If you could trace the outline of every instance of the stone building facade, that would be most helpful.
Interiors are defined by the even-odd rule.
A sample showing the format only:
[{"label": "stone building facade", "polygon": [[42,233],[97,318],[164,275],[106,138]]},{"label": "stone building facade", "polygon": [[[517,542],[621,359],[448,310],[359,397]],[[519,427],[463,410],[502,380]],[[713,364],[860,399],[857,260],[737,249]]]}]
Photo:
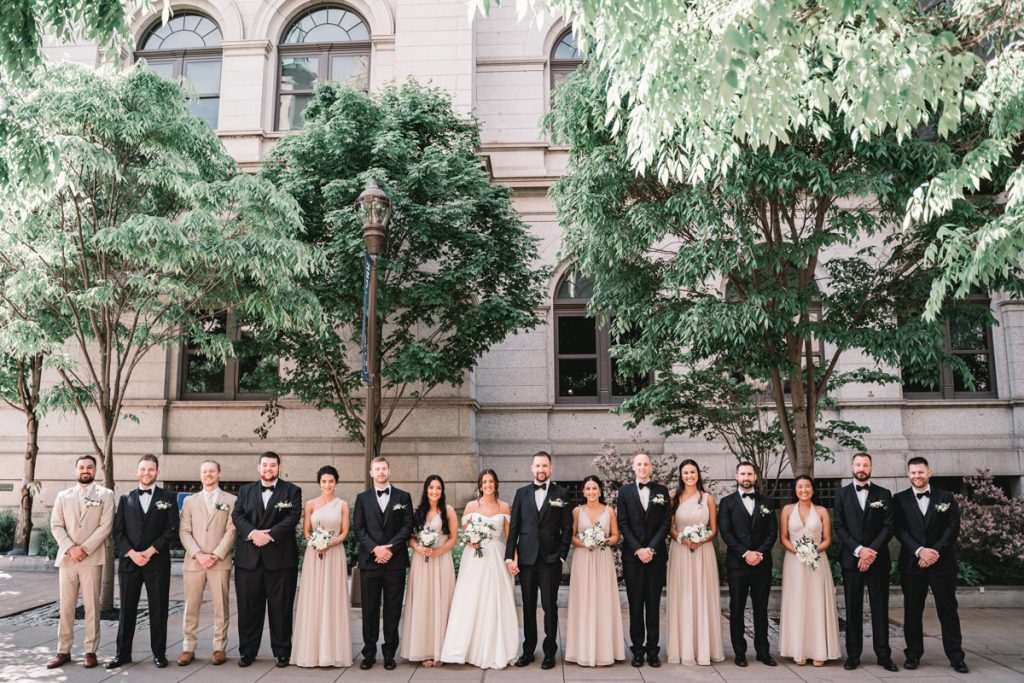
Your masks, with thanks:
[{"label": "stone building facade", "polygon": [[[689,455],[708,467],[710,478],[731,480],[734,459],[715,443],[682,438],[665,439],[648,427],[630,433],[609,409],[628,388],[616,382],[607,350],[607,333],[582,315],[587,283],[567,280],[569,263],[559,254],[560,228],[547,190],[565,169],[567,153],[539,134],[539,121],[549,107],[551,90],[580,63],[567,22],[557,17],[518,19],[512,2],[470,22],[465,0],[348,0],[329,4],[308,0],[184,0],[173,2],[175,19],[162,27],[156,14],[137,17],[132,26],[138,49],[127,61],[143,58],[167,77],[185,76],[197,86],[196,113],[209,121],[243,169],[253,171],[276,141],[301,125],[301,110],[316,78],[343,80],[373,90],[390,81],[412,78],[447,89],[459,111],[475,113],[483,125],[481,154],[495,182],[512,187],[517,209],[539,238],[542,261],[553,268],[545,303],[536,313],[546,324],[503,341],[483,358],[463,386],[434,394],[384,447],[398,484],[417,492],[426,474],[441,473],[460,506],[474,493],[476,473],[484,466],[498,471],[504,492],[529,477],[529,455],[542,448],[555,454],[555,479],[576,483],[593,470],[591,462],[604,441],[629,452],[636,443],[677,460]],[[187,349],[171,348],[154,355],[136,372],[129,409],[140,421],[122,423],[117,442],[118,485],[130,483],[136,456],[147,451],[161,454],[161,479],[182,490],[197,478],[200,461],[211,456],[222,462],[225,482],[243,482],[256,477],[256,454],[269,448],[283,454],[286,477],[302,485],[307,495],[315,494],[314,472],[323,464],[334,464],[342,473],[341,495],[351,499],[363,483],[362,449],[339,432],[333,417],[284,398],[281,416],[266,441],[255,435],[264,401],[257,387],[247,385],[247,368],[234,363],[201,376]],[[945,373],[940,391],[914,394],[910,387],[847,385],[839,392],[839,415],[871,427],[867,441],[876,458],[876,478],[902,489],[905,458],[915,454],[928,456],[937,475],[956,478],[986,466],[1018,495],[1024,471],[1024,303],[992,295],[989,302],[999,326],[950,336],[972,360],[981,391],[966,392],[957,379]],[[45,518],[56,492],[68,484],[76,455],[89,451],[80,421],[73,415],[49,415],[44,422],[38,472],[44,487],[36,518]],[[19,414],[0,406],[0,507],[16,506],[23,449],[23,420]],[[103,57],[94,45],[47,47],[48,57],[99,66]],[[838,452],[836,463],[819,463],[817,473],[835,483],[848,472],[849,453]],[[863,361],[850,353],[840,363],[848,369]]]}]

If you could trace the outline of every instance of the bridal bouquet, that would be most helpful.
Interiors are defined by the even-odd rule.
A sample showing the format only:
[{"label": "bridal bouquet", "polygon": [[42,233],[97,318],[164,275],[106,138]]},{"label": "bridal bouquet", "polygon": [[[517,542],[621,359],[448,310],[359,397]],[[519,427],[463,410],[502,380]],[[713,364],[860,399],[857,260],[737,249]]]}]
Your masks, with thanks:
[{"label": "bridal bouquet", "polygon": [[[432,549],[436,548],[441,536],[436,530],[424,527],[417,531],[416,536],[417,543],[424,548]],[[428,562],[430,558],[425,556],[424,560]]]},{"label": "bridal bouquet", "polygon": [[476,557],[483,557],[483,544],[494,537],[495,528],[491,523],[478,519],[473,519],[463,531],[463,545],[472,544],[478,546],[474,549]]},{"label": "bridal bouquet", "polygon": [[798,561],[809,566],[814,570],[818,569],[819,563],[819,555],[816,543],[805,535],[796,542],[796,556]]},{"label": "bridal bouquet", "polygon": [[323,559],[323,551],[329,548],[333,539],[335,534],[331,531],[322,527],[316,527],[312,531],[308,540],[308,545],[318,552],[320,559]]},{"label": "bridal bouquet", "polygon": [[[711,530],[707,525],[701,524],[689,525],[683,528],[678,537],[680,543],[682,544],[687,540],[693,543],[701,543],[707,540],[711,534]],[[694,552],[695,548],[689,548],[690,552]]]},{"label": "bridal bouquet", "polygon": [[577,535],[581,541],[588,550],[603,549],[607,547],[607,538],[602,527],[597,525],[588,528]]}]

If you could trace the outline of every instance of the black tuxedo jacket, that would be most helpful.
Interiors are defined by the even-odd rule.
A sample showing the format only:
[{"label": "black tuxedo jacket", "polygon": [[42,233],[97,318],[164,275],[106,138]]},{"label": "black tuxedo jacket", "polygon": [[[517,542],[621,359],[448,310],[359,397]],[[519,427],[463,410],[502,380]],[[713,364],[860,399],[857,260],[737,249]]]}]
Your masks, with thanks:
[{"label": "black tuxedo jacket", "polygon": [[[278,479],[267,505],[263,506],[261,481],[244,485],[240,490],[232,512],[232,519],[237,531],[237,542],[234,559],[236,566],[248,570],[256,569],[261,559],[266,569],[273,570],[298,568],[298,548],[296,542],[296,528],[302,516],[301,489],[292,483]],[[274,541],[258,548],[248,537],[253,530],[268,530]]]},{"label": "black tuxedo jacket", "polygon": [[[646,512],[641,504],[638,486],[635,481],[620,487],[617,492],[616,509],[620,531],[623,539],[622,563],[641,563],[635,555],[636,551],[642,548],[650,548],[656,552],[651,564],[659,563],[663,564],[667,561],[666,538],[670,529],[672,516],[669,491],[665,485],[650,483],[650,501]],[[660,495],[664,503],[655,502]]]},{"label": "black tuxedo jacket", "polygon": [[879,566],[888,574],[890,563],[888,544],[894,533],[895,521],[895,508],[892,495],[889,490],[871,483],[868,492],[865,508],[861,510],[854,484],[844,486],[837,492],[834,505],[834,523],[835,531],[841,542],[840,562],[843,569],[856,570],[859,559],[853,554],[857,547],[861,546],[875,550],[879,554],[872,567]]},{"label": "black tuxedo jacket", "polygon": [[758,568],[772,569],[771,551],[778,537],[778,520],[770,501],[755,492],[753,515],[748,514],[742,501],[740,492],[736,491],[722,499],[718,508],[718,526],[720,535],[727,547],[726,564],[728,568],[749,568],[742,555],[750,549],[762,553],[763,559]]},{"label": "black tuxedo jacket", "polygon": [[[955,544],[960,532],[960,509],[952,493],[931,487],[926,515],[921,514],[913,487],[900,492],[894,496],[896,511],[896,532],[901,544],[899,566],[901,573],[918,574],[929,572],[936,574],[956,574],[957,566]],[[927,569],[920,568],[915,553],[921,547],[932,548],[940,554],[939,560]]]},{"label": "black tuxedo jacket", "polygon": [[[375,568],[392,569],[405,568],[409,566],[409,555],[407,549],[407,544],[412,530],[413,520],[412,500],[409,493],[390,485],[391,490],[386,511],[381,511],[375,487],[361,493],[356,497],[353,522],[353,529],[360,544],[358,563],[359,569],[371,569]],[[391,545],[392,557],[384,566],[377,563],[372,552],[373,548],[380,545]]]},{"label": "black tuxedo jacket", "polygon": [[169,546],[178,535],[179,513],[174,495],[156,485],[153,490],[148,512],[143,512],[137,488],[121,495],[114,517],[113,537],[120,554],[119,571],[139,571],[143,570],[126,556],[130,550],[144,551],[152,545],[158,552],[145,566],[170,566]]},{"label": "black tuxedo jacket", "polygon": [[569,503],[567,489],[549,481],[546,496],[539,510],[536,505],[535,490],[532,483],[518,489],[513,502],[505,556],[507,560],[514,560],[518,549],[518,564],[528,566],[539,562],[550,563],[559,563],[567,557],[571,543],[572,529],[572,507]]}]

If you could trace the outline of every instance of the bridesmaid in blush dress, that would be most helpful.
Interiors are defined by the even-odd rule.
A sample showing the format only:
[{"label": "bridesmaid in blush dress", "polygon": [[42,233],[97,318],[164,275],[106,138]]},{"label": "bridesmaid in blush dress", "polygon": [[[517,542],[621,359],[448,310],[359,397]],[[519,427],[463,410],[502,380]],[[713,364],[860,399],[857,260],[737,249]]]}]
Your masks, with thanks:
[{"label": "bridesmaid in blush dress", "polygon": [[[837,605],[830,565],[825,552],[831,543],[831,525],[828,510],[813,504],[814,482],[808,475],[799,475],[795,481],[795,495],[798,502],[783,508],[780,523],[780,539],[786,551],[783,567],[780,633],[780,655],[794,658],[795,664],[804,665],[807,658],[812,658],[814,666],[822,666],[826,660],[837,659],[841,656]],[[819,564],[816,569],[798,560],[796,544],[806,536],[817,546]]]},{"label": "bridesmaid in blush dress", "polygon": [[[718,531],[715,499],[705,491],[699,466],[694,460],[686,459],[679,466],[679,484],[672,498],[674,509],[670,534],[673,541],[669,556],[667,595],[668,609],[668,663],[708,665],[725,660],[721,627],[720,586],[717,562],[712,541]],[[704,526],[708,534],[704,541],[695,542],[685,537],[684,531],[688,526]]]},{"label": "bridesmaid in blush dress", "polygon": [[[606,666],[625,659],[625,650],[621,609],[612,548],[620,539],[617,517],[612,509],[605,503],[603,485],[598,477],[592,475],[584,478],[582,491],[587,504],[576,507],[573,512],[573,551],[569,591],[567,626],[565,641],[565,661],[584,666]],[[588,548],[582,539],[586,531],[593,527],[601,527],[608,547]]]},{"label": "bridesmaid in blush dress", "polygon": [[[401,656],[411,661],[422,661],[425,667],[441,667],[440,661],[456,579],[451,551],[458,539],[458,520],[454,508],[446,503],[444,480],[438,475],[431,475],[425,480],[421,500],[413,516],[413,532],[409,542],[413,554],[409,571],[403,617],[402,643]],[[438,533],[437,541],[428,547],[420,543],[419,532],[425,529]]]},{"label": "bridesmaid in blush dress", "polygon": [[343,544],[349,533],[349,510],[346,502],[333,496],[339,475],[335,467],[325,466],[318,471],[318,479],[322,494],[305,504],[303,530],[307,541],[315,528],[321,527],[330,531],[333,535],[327,548],[319,552],[308,544],[304,556],[296,612],[291,663],[301,667],[349,667],[353,663],[350,632],[347,563]]}]

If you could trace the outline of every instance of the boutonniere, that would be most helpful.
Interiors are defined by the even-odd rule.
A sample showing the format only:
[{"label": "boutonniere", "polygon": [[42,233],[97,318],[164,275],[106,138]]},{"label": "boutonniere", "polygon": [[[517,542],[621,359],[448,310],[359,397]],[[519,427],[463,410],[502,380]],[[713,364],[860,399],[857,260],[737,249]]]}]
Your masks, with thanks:
[{"label": "boutonniere", "polygon": [[293,504],[290,502],[284,501],[286,502],[281,502],[277,503],[274,507],[279,510],[289,509],[293,508]]},{"label": "boutonniere", "polygon": [[229,509],[229,505],[225,503],[216,503],[214,507],[215,507],[216,510],[221,511],[228,511]]},{"label": "boutonniere", "polygon": [[760,512],[761,516],[767,516],[771,514],[771,510],[766,506],[761,504],[760,508]]},{"label": "boutonniere", "polygon": [[658,494],[657,496],[653,497],[650,501],[651,504],[656,505],[666,505],[666,500],[663,494]]},{"label": "boutonniere", "polygon": [[84,504],[86,508],[97,507],[101,506],[101,501],[97,499],[94,499],[86,497],[84,500]]},{"label": "boutonniere", "polygon": [[557,508],[564,508],[566,504],[564,500],[558,498],[549,501],[549,506]]},{"label": "boutonniere", "polygon": [[392,510],[395,511],[402,510],[406,508],[407,504],[397,503],[392,506]]},{"label": "boutonniere", "polygon": [[156,501],[156,508],[159,510],[167,510],[171,508],[172,504],[165,501]]},{"label": "boutonniere", "polygon": [[948,510],[951,504],[947,503],[939,503],[935,505],[935,507],[938,512],[944,512]]},{"label": "boutonniere", "polygon": [[879,509],[884,510],[888,508],[883,500],[878,500],[870,503],[869,507],[873,509]]}]

